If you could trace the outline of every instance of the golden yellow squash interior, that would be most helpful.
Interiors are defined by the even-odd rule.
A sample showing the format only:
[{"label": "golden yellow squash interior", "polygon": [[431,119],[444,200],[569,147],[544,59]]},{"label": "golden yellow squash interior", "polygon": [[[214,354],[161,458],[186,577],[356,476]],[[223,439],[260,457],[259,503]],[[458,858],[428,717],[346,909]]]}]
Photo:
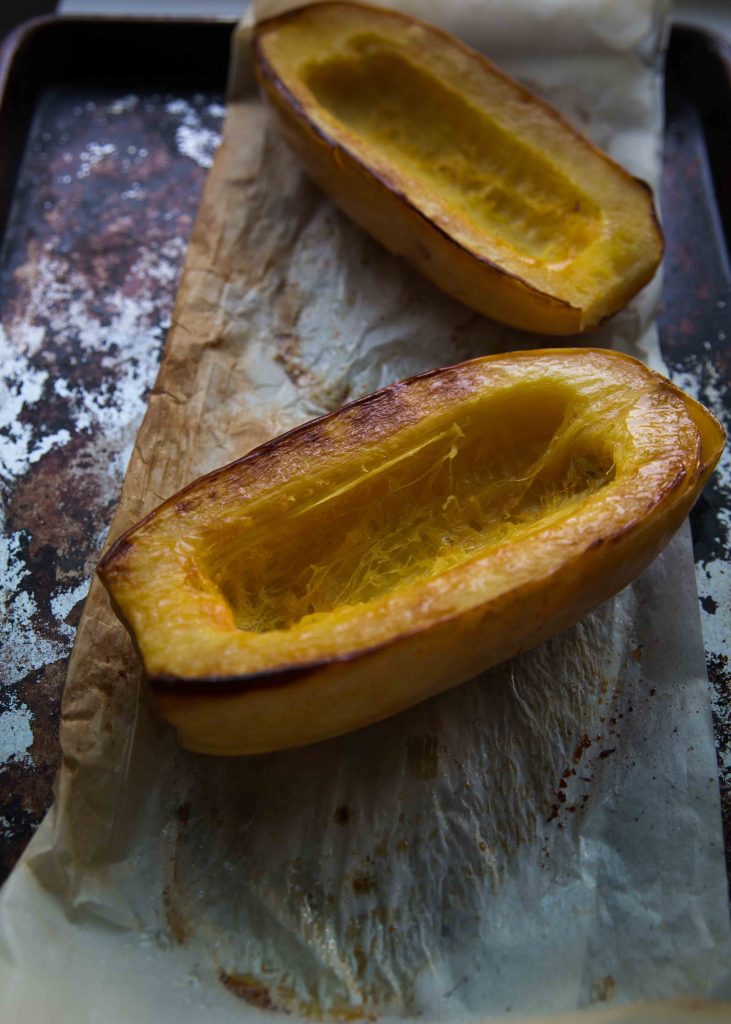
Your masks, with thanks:
[{"label": "golden yellow squash interior", "polygon": [[319,104],[353,134],[370,143],[426,197],[468,237],[478,240],[490,235],[522,257],[557,264],[574,258],[601,233],[601,212],[590,196],[530,143],[512,133],[493,116],[469,103],[466,97],[374,35],[360,35],[348,40],[348,48],[361,59],[338,56],[304,65],[301,78]]},{"label": "golden yellow squash interior", "polygon": [[218,588],[232,610],[238,629],[261,632],[333,626],[333,621],[356,608],[434,576],[486,552],[509,539],[515,540],[535,523],[563,512],[611,480],[614,474],[612,450],[598,425],[586,420],[586,406],[561,385],[548,385],[478,403],[458,416],[444,416],[405,445],[402,438],[394,438],[351,467],[351,473],[318,489],[316,479],[306,478],[286,494],[290,500],[282,509],[282,494],[263,502],[255,512],[259,524],[242,530],[237,525],[211,534],[199,551],[201,572]]},{"label": "golden yellow squash interior", "polygon": [[[261,76],[278,105],[286,107],[321,134],[325,145],[338,145],[466,251],[537,291],[581,311],[582,322],[589,326],[620,307],[653,273],[663,251],[649,190],[576,133],[558,115],[478,55],[435,30],[397,14],[346,3],[324,3],[262,24],[256,34]],[[321,181],[356,219],[357,198],[339,195],[336,170]],[[359,221],[369,228],[370,213],[362,209]],[[390,243],[388,226],[379,229]]]},{"label": "golden yellow squash interior", "polygon": [[[588,350],[549,350],[479,360],[395,386],[281,437],[243,459],[192,484],[119,541],[102,562],[100,573],[136,640],[148,672],[183,678],[240,676],[357,653],[502,600],[505,595],[566,570],[566,601],[580,613],[588,599],[570,588],[592,563],[592,549],[656,519],[652,540],[638,541],[629,561],[642,565],[662,544],[679,523],[674,508],[683,516],[722,448],[722,431],[706,411],[635,361],[619,355]],[[617,580],[631,578],[631,569],[619,567]],[[583,573],[567,568],[577,559]]]}]

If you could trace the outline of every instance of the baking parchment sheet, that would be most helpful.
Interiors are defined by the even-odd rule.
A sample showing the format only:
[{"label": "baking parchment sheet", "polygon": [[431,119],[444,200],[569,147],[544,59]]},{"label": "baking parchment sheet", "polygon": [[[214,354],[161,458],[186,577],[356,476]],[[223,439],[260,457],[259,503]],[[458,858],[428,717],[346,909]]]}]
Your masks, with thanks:
[{"label": "baking parchment sheet", "polygon": [[[712,732],[689,540],[685,531],[637,583],[552,642],[392,720],[316,746],[248,759],[209,759],[183,752],[153,712],[130,643],[97,582],[91,588],[69,672],[61,723],[64,758],[55,805],[0,896],[0,992],[7,1021],[231,1021],[292,1017],[485,1019],[689,994],[719,998],[731,996],[731,948]],[[187,482],[295,424],[403,376],[480,354],[539,345],[536,337],[496,325],[441,295],[349,222],[308,182],[271,123],[252,86],[243,28],[239,35],[225,135],[205,190],[159,378],[131,461],[112,537]],[[417,10],[475,43],[542,93],[634,172],[657,184],[660,95],[654,59],[663,28],[662,8],[646,2],[449,3],[435,0]],[[653,314],[658,283],[584,343],[615,345],[660,366]],[[728,1020],[729,1007],[674,1002],[631,1012],[609,1007],[600,1020]]]}]

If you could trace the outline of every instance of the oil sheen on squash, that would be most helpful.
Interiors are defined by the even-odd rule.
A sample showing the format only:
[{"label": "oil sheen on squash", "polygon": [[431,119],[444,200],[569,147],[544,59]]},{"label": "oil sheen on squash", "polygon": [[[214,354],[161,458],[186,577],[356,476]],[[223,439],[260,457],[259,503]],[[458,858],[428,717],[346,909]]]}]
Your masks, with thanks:
[{"label": "oil sheen on squash", "polygon": [[426,438],[417,437],[405,448],[397,437],[366,454],[353,473],[318,489],[317,481],[304,481],[282,508],[282,494],[262,503],[254,515],[263,524],[214,536],[202,559],[202,571],[213,581],[232,608],[238,629],[259,631],[315,628],[318,621],[328,630],[338,615],[482,555],[509,538],[513,542],[540,521],[544,527],[553,514],[563,514],[613,478],[613,456],[600,425],[591,422],[591,408],[562,386],[546,384],[524,393],[517,388],[434,422]]},{"label": "oil sheen on squash", "polygon": [[301,75],[317,101],[348,129],[371,143],[437,206],[441,206],[475,245],[487,235],[499,239],[522,256],[556,265],[575,258],[601,231],[601,214],[596,204],[552,164],[543,152],[511,133],[494,118],[468,102],[463,95],[413,63],[376,35],[360,35],[349,40],[349,47],[360,59],[337,57],[314,63]]},{"label": "oil sheen on squash", "polygon": [[99,573],[134,640],[164,716],[175,725],[183,745],[208,754],[260,753],[318,740],[373,722],[457,684],[564,629],[631,581],[664,548],[698,496],[723,447],[723,430],[707,410],[637,361],[615,352],[577,348],[520,352],[479,359],[398,383],[272,440],[243,458],[194,482],[117,540],[100,563]]},{"label": "oil sheen on squash", "polygon": [[265,94],[279,117],[285,135],[312,177],[351,217],[392,251],[402,256],[447,293],[484,314],[525,329],[556,334],[582,332],[618,310],[654,275],[663,250],[650,190],[576,132],[560,115],[477,53],[446,34],[400,13],[335,0],[299,8],[258,24],[253,35],[254,66]]}]

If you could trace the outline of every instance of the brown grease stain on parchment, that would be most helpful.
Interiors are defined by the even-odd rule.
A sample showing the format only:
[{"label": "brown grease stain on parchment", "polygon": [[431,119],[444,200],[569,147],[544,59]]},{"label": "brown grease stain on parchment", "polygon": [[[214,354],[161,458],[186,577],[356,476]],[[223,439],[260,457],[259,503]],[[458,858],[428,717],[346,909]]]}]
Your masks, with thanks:
[{"label": "brown grease stain on parchment", "polygon": [[[499,897],[502,880],[522,846],[545,842],[543,868],[553,841],[547,834],[552,786],[585,734],[600,729],[601,666],[622,609],[611,603],[575,629],[479,679],[380,724],[308,748],[231,761],[206,759],[187,783],[191,816],[177,836],[170,864],[170,891],[195,937],[195,948],[216,949],[222,981],[231,990],[231,978],[246,980],[239,997],[249,1000],[266,992],[267,1008],[309,1016],[311,1008],[336,1019],[345,1005],[365,1014],[419,1013],[414,981],[430,961],[455,955],[478,939],[482,928],[489,928],[493,900]],[[555,673],[556,662],[572,665],[572,673]]]},{"label": "brown grease stain on parchment", "polygon": [[[170,942],[193,951],[203,972],[246,1001],[306,1016],[419,1012],[418,974],[436,962],[455,960],[491,925],[491,907],[521,848],[540,849],[554,787],[582,736],[599,733],[599,678],[623,672],[623,654],[611,645],[629,597],[610,603],[575,629],[486,676],[376,726],[308,748],[248,759],[207,759],[181,751],[153,713],[130,642],[95,581],[80,627],[65,692],[62,737],[65,766],[60,778],[56,846],[31,861],[36,874],[78,901],[90,878],[105,894],[89,912],[139,930],[162,927]],[[348,223],[308,182],[254,101],[230,106],[224,142],[205,189],[161,369],[137,442],[110,538],[196,476],[234,458],[283,429],[398,377],[522,342],[442,296]],[[140,864],[160,885],[154,917],[140,920],[139,901],[130,898]]]}]

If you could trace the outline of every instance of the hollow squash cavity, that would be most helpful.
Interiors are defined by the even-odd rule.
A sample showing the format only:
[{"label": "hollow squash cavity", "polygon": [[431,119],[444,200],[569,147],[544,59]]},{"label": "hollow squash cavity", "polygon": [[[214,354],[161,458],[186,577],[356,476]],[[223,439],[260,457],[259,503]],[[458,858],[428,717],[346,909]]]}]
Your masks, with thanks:
[{"label": "hollow squash cavity", "polygon": [[621,308],[654,274],[664,248],[650,190],[574,130],[559,113],[458,40],[402,13],[334,0],[324,0],[258,23],[252,39],[255,72],[287,139],[316,183],[358,224],[454,298],[491,317],[527,330],[563,335],[586,330]]},{"label": "hollow squash cavity", "polygon": [[115,541],[100,563],[99,573],[135,642],[162,711],[189,749],[215,754],[258,753],[320,740],[384,718],[459,683],[563,630],[632,581],[667,544],[698,496],[723,448],[723,429],[701,405],[637,361],[619,353],[575,348],[521,352],[479,359],[400,382],[274,439],[235,462],[189,484]]},{"label": "hollow squash cavity", "polygon": [[352,50],[357,57],[337,56],[307,66],[301,77],[320,105],[338,119],[344,128],[372,146],[441,207],[445,215],[463,220],[468,231],[496,236],[522,255],[550,263],[569,261],[592,241],[602,225],[598,208],[539,152],[467,101],[463,95],[389,47],[387,42],[371,35],[352,38],[344,48]]},{"label": "hollow squash cavity", "polygon": [[209,538],[201,570],[216,585],[232,609],[239,629],[251,631],[285,630],[294,625],[362,605],[485,554],[495,546],[519,540],[539,520],[544,527],[553,515],[561,515],[612,479],[613,455],[584,404],[560,386],[512,391],[434,424],[428,435],[397,451],[385,444],[327,495],[319,494],[316,478],[301,480],[287,507],[262,507],[257,515],[267,524],[265,530],[231,527]]}]

